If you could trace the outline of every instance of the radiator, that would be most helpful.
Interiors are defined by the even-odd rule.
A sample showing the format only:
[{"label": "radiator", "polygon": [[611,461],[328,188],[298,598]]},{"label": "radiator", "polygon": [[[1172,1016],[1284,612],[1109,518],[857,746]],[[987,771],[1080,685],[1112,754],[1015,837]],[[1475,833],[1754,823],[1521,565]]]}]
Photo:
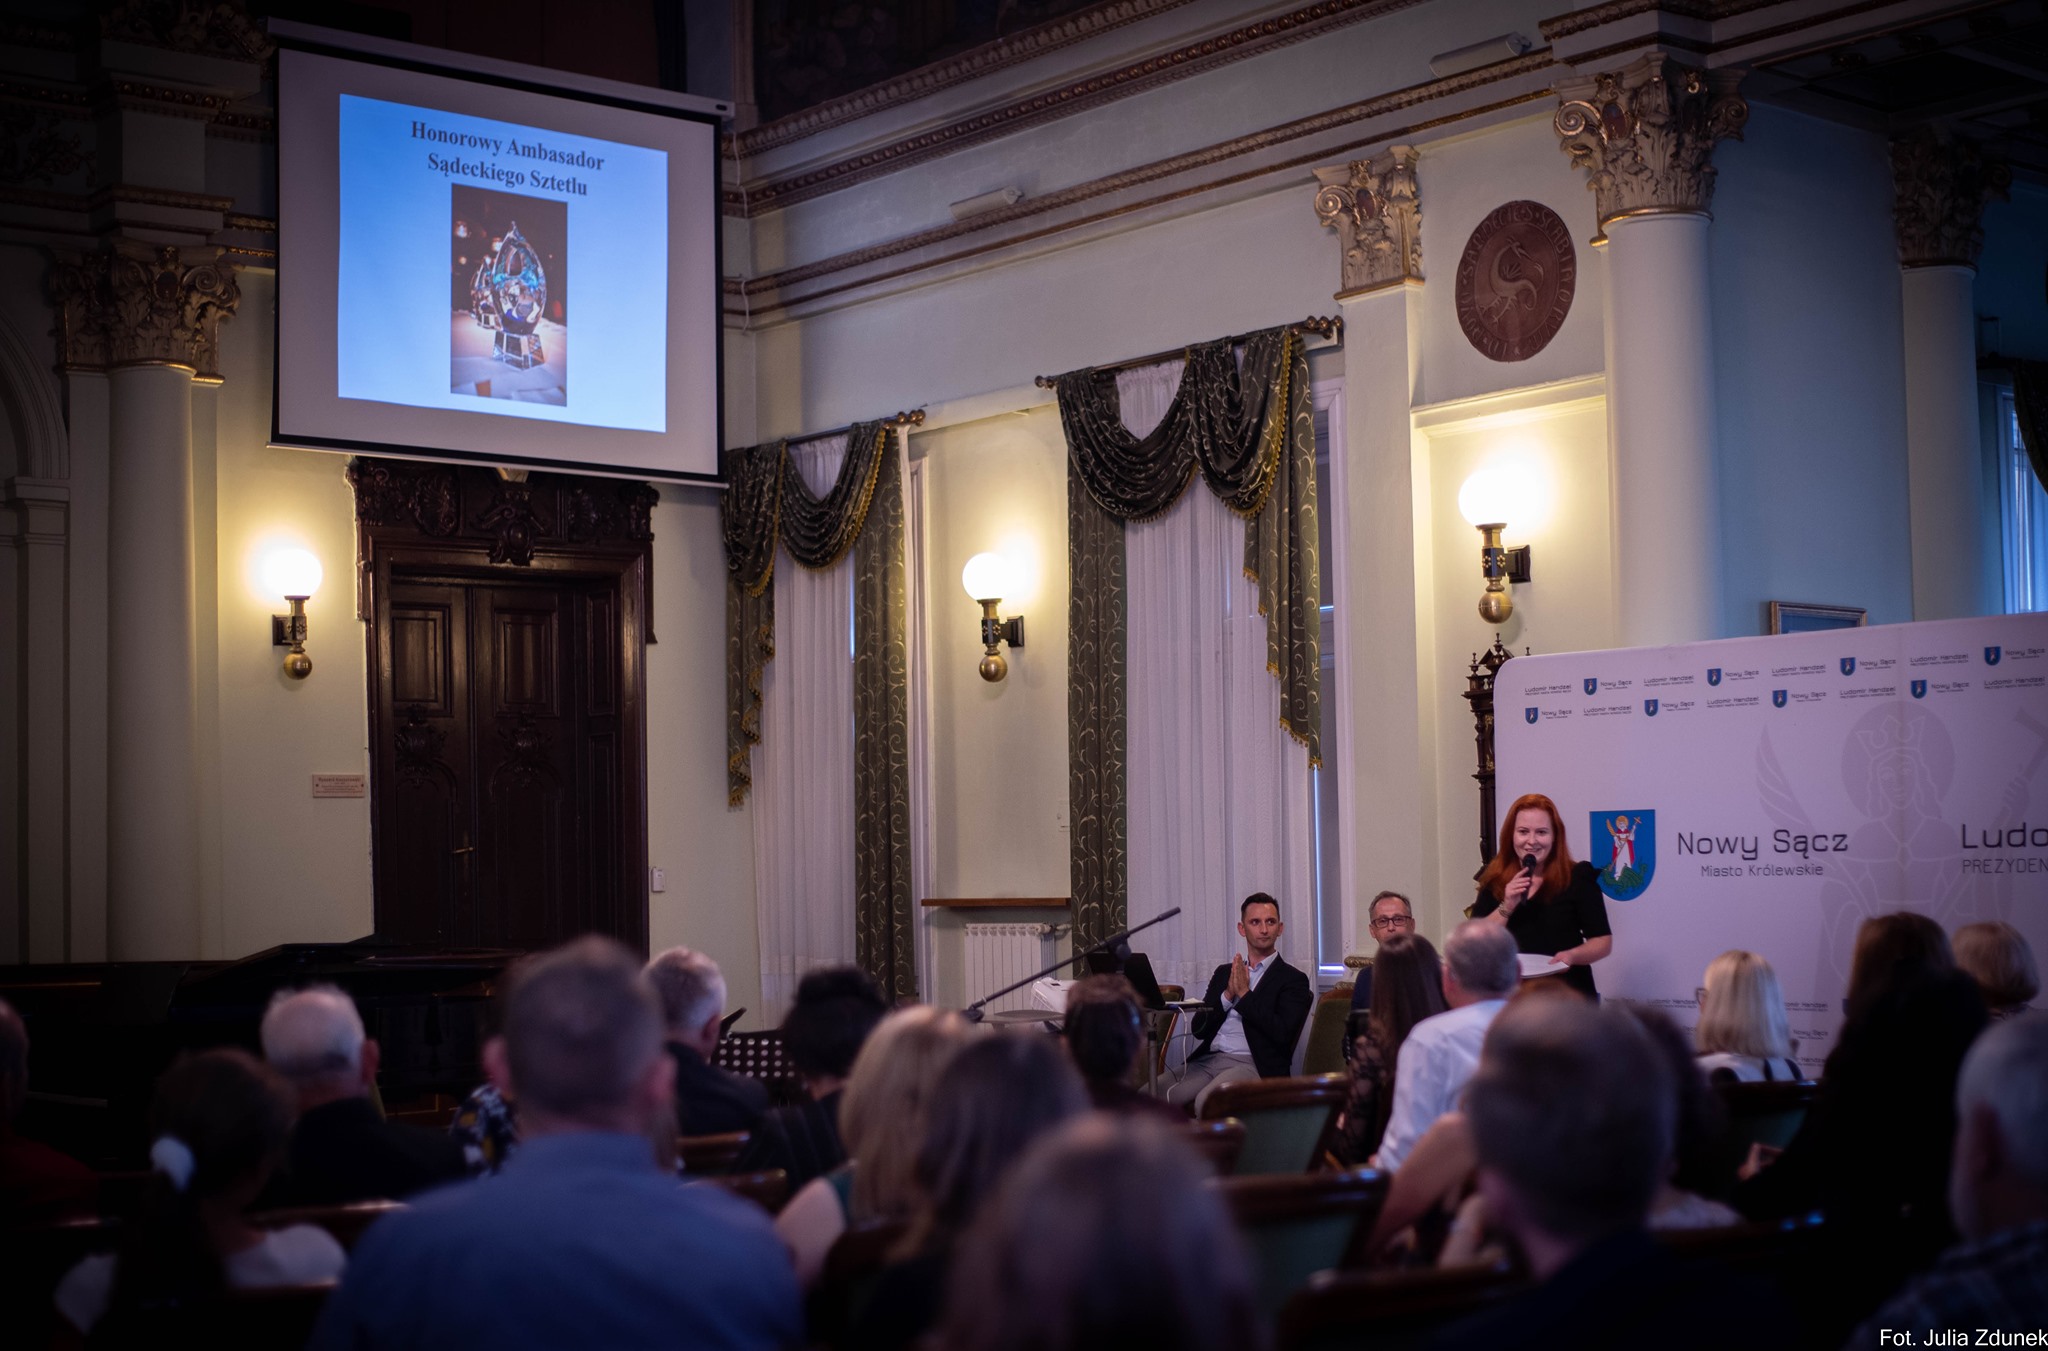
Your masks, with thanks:
[{"label": "radiator", "polygon": [[[1048,924],[1004,923],[970,923],[965,926],[966,972],[966,994],[970,1001],[1039,972],[1056,961],[1055,927]],[[1031,1008],[1030,987],[1024,987],[984,1006],[988,1012]]]}]

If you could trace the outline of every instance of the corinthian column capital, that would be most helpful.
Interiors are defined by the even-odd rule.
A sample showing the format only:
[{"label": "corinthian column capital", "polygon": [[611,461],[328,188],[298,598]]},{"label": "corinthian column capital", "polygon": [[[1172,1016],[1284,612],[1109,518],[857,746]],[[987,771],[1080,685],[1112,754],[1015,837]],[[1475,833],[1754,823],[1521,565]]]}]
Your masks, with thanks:
[{"label": "corinthian column capital", "polygon": [[1370,159],[1314,170],[1321,185],[1314,202],[1317,219],[1338,231],[1342,248],[1341,295],[1411,280],[1422,281],[1419,190],[1416,166],[1420,155],[1413,146],[1394,146]]},{"label": "corinthian column capital", "polygon": [[1749,106],[1736,91],[1742,72],[1732,70],[1704,71],[1683,66],[1660,54],[1649,54],[1622,69],[1563,82],[1555,88],[1562,103],[1554,117],[1555,128],[1574,166],[1587,170],[1601,229],[1620,216],[1661,212],[1707,213],[1716,172],[1710,161],[1714,144],[1724,138],[1740,139]]},{"label": "corinthian column capital", "polygon": [[116,247],[89,253],[57,253],[50,272],[50,295],[58,311],[58,364],[68,369],[97,369],[147,363],[188,366],[201,378],[218,379],[218,325],[234,314],[241,298],[232,268],[220,262],[217,251],[202,250],[189,262],[177,247],[161,246],[149,253]]},{"label": "corinthian column capital", "polygon": [[1892,142],[1891,153],[1895,192],[1895,221],[1901,265],[1908,268],[1948,265],[1975,266],[1983,243],[1982,210],[1990,200],[2007,198],[2011,175],[2008,165],[1985,157],[1974,143],[1964,139],[1938,137],[1930,131]]}]

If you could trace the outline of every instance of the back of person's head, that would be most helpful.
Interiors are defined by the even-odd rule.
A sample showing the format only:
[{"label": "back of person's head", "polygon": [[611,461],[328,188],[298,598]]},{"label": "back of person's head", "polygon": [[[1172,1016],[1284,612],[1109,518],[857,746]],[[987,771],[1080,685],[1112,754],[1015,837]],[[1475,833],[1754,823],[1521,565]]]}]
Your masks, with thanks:
[{"label": "back of person's head", "polygon": [[1614,1004],[1614,1009],[1637,1022],[1662,1060],[1674,1093],[1675,1127],[1669,1180],[1681,1190],[1710,1197],[1722,1194],[1732,1182],[1738,1160],[1733,1157],[1726,1109],[1719,1094],[1710,1086],[1695,1057],[1692,1043],[1683,1029],[1663,1010],[1644,1005]]},{"label": "back of person's head", "polygon": [[1085,976],[1068,990],[1062,1031],[1078,1072],[1090,1083],[1114,1083],[1128,1074],[1145,1038],[1137,994],[1127,979],[1119,974]]},{"label": "back of person's head", "polygon": [[29,1039],[24,1021],[5,1000],[0,1000],[0,1133],[5,1133],[27,1098]]},{"label": "back of person's head", "polygon": [[[1949,1197],[1957,1226],[1967,1238],[1982,1239],[2003,1226],[1997,1220],[2048,1220],[2048,1014],[2033,1013],[2002,1021],[1985,1030],[1964,1058],[1956,1088],[1956,1108],[1962,1123]],[[1989,1125],[1997,1140],[1968,1140]]]},{"label": "back of person's head", "polygon": [[960,1013],[917,1004],[894,1012],[882,1020],[855,1057],[840,1110],[839,1126],[849,1157],[856,1163],[849,1211],[854,1222],[908,1218],[917,1205],[916,1160],[923,1137],[929,1102],[941,1072],[973,1034],[973,1028]]},{"label": "back of person's head", "polygon": [[260,1039],[266,1062],[301,1091],[324,1089],[334,1092],[368,1092],[361,1073],[366,1036],[363,1023],[353,999],[331,984],[319,984],[276,993],[270,1002],[261,1022]]},{"label": "back of person's head", "polygon": [[855,967],[833,967],[814,971],[801,978],[793,1003],[781,1026],[784,1052],[802,1076],[813,1079],[845,1079],[863,1043],[888,1010],[888,1005],[871,978]]},{"label": "back of person's head", "polygon": [[938,1345],[948,1351],[1256,1351],[1266,1340],[1253,1304],[1252,1266],[1219,1195],[1204,1184],[1208,1170],[1168,1128],[1147,1119],[1094,1114],[1069,1123],[1037,1142],[1017,1164],[965,1238],[953,1265]]},{"label": "back of person's head", "polygon": [[95,1341],[124,1341],[132,1320],[196,1305],[219,1296],[226,1286],[222,1255],[214,1249],[198,1207],[209,1200],[244,1206],[260,1189],[285,1144],[293,1113],[292,1093],[274,1069],[239,1049],[216,1049],[189,1055],[176,1063],[159,1079],[148,1117],[153,1142],[150,1155],[156,1174],[123,1234],[106,1318],[95,1330]]},{"label": "back of person's head", "polygon": [[658,1002],[642,976],[639,963],[621,944],[592,934],[529,959],[515,969],[505,1005],[504,1050],[523,1121],[537,1113],[561,1121],[613,1127],[620,1112],[631,1106],[651,1062],[662,1054],[663,1029]]},{"label": "back of person's head", "polygon": [[1699,1054],[1725,1053],[1762,1059],[1788,1059],[1794,1051],[1786,1008],[1777,977],[1769,962],[1757,953],[1729,949],[1711,961],[1703,976],[1704,993],[1694,1039]]},{"label": "back of person's head", "polygon": [[1671,1157],[1676,1117],[1675,1096],[1664,1062],[1639,1024],[1624,1013],[1577,1000],[1541,999],[1512,1003],[1490,1026],[1478,1069],[1465,1092],[1464,1109],[1473,1131],[1484,1188],[1490,1178],[1507,1187],[1514,1217],[1500,1216],[1511,1230],[1522,1222],[1564,1241],[1583,1242],[1642,1224]]},{"label": "back of person's head", "polygon": [[1897,989],[1926,977],[1956,970],[1947,936],[1930,917],[1911,911],[1899,911],[1866,919],[1857,931],[1845,1000],[1845,1014],[1850,1020]]},{"label": "back of person's head", "polygon": [[2033,951],[2024,936],[2011,924],[2001,921],[1984,921],[1961,926],[1954,935],[1953,951],[1956,965],[1976,981],[1991,1011],[2001,1014],[2027,1006],[2040,992],[2040,978]]},{"label": "back of person's head", "polygon": [[[1447,940],[1442,959],[1449,973],[1467,993],[1484,998],[1505,998],[1514,991],[1519,981],[1518,949],[1513,937],[1504,927],[1479,920],[1469,920],[1457,925]],[[1379,979],[1376,958],[1375,985]]]},{"label": "back of person's head", "polygon": [[1033,1032],[986,1036],[961,1049],[943,1070],[933,1091],[917,1163],[917,1177],[924,1201],[905,1247],[910,1251],[953,1239],[963,1230],[1006,1171],[1035,1139],[1089,1108],[1083,1082],[1054,1038]]},{"label": "back of person's head", "polygon": [[1394,935],[1381,944],[1373,964],[1372,1025],[1389,1052],[1397,1048],[1417,1022],[1446,1010],[1442,989],[1442,964],[1433,945],[1425,938],[1408,932]]},{"label": "back of person's head", "polygon": [[659,954],[649,961],[643,973],[661,1004],[664,1025],[671,1038],[693,1038],[723,1013],[728,991],[720,967],[706,954],[677,946]]}]

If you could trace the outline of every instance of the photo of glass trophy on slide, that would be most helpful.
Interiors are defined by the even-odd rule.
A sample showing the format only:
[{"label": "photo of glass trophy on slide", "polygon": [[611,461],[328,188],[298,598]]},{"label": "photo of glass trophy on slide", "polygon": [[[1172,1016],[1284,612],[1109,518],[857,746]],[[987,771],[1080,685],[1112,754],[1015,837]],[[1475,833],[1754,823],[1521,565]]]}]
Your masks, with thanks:
[{"label": "photo of glass trophy on slide", "polygon": [[559,405],[567,404],[567,205],[561,201],[455,185],[451,194],[451,279],[450,388],[457,394]]}]

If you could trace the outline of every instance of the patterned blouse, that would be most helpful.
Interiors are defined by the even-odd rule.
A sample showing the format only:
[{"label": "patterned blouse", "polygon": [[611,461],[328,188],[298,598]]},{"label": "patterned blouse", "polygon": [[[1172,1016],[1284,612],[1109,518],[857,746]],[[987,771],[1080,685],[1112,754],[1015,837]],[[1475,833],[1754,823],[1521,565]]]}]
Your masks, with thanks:
[{"label": "patterned blouse", "polygon": [[485,1083],[473,1091],[460,1107],[450,1127],[450,1133],[463,1147],[465,1159],[472,1174],[496,1174],[518,1145],[518,1131],[515,1106],[501,1095],[492,1084]]}]

